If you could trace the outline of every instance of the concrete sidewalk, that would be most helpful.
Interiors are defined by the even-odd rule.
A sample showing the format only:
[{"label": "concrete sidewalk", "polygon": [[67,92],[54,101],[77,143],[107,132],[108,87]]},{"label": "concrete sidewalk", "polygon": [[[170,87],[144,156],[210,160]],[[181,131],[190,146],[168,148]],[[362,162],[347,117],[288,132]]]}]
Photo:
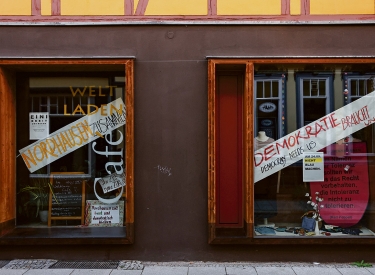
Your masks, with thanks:
[{"label": "concrete sidewalk", "polygon": [[349,264],[337,264],[333,263],[329,264],[309,263],[265,263],[243,262],[230,262],[226,263],[210,262],[150,262],[128,261],[119,261],[117,268],[107,269],[54,268],[59,261],[53,260],[14,260],[9,262],[0,269],[0,275],[71,275],[84,275],[88,274],[95,275],[261,275],[265,274],[286,275],[369,275],[375,275],[375,267],[356,267]]}]

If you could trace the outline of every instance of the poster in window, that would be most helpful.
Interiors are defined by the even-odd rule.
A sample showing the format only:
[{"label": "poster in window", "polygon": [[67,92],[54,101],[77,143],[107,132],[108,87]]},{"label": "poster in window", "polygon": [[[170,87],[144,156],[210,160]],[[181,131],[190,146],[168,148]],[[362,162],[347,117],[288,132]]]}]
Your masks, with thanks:
[{"label": "poster in window", "polygon": [[98,227],[114,227],[123,226],[124,208],[124,201],[121,200],[114,204],[107,204],[103,203],[98,200],[86,200],[86,212],[85,225],[89,226]]},{"label": "poster in window", "polygon": [[[369,178],[366,142],[354,142],[346,144],[342,147],[337,144],[333,144],[327,147],[333,147],[329,150],[334,154],[325,156],[324,165],[324,171],[325,177],[324,182],[318,183],[310,183],[311,193],[319,192],[320,196],[324,199],[323,203],[324,207],[320,212],[321,216],[325,223],[342,227],[348,227],[356,225],[362,218],[368,206],[369,194]],[[341,150],[344,150],[344,154],[342,154]]]},{"label": "poster in window", "polygon": [[29,139],[32,140],[38,140],[44,138],[46,138],[49,134],[49,113],[47,112],[30,112],[29,115]]}]

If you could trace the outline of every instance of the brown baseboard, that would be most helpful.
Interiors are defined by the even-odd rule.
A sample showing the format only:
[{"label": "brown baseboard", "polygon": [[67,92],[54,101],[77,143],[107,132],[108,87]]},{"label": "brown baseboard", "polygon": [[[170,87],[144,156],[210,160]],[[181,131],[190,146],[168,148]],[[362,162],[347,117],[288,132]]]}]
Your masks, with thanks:
[{"label": "brown baseboard", "polygon": [[12,230],[14,229],[15,225],[15,219],[13,219],[0,223],[0,236],[2,236],[6,234]]},{"label": "brown baseboard", "polygon": [[207,224],[209,225],[209,231],[208,235],[209,238],[208,243],[211,244],[234,244],[238,243],[243,244],[247,243],[252,242],[252,236],[253,224],[247,223],[244,220],[244,226],[240,228],[218,228],[217,229],[216,224],[211,223]]}]

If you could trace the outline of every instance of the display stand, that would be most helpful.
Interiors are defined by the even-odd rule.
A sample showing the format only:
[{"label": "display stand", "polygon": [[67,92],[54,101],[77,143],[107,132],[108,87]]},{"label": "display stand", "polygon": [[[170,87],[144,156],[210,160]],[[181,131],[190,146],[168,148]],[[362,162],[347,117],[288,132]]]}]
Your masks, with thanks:
[{"label": "display stand", "polygon": [[265,223],[261,224],[258,224],[255,226],[260,227],[275,227],[275,224],[273,223],[268,223],[268,218],[263,218],[263,222]]}]

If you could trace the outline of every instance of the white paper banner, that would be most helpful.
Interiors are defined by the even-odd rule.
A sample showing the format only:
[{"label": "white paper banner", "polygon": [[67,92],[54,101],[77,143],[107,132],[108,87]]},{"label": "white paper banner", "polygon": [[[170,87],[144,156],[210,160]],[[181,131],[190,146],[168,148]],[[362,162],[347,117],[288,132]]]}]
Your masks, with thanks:
[{"label": "white paper banner", "polygon": [[37,141],[19,151],[28,169],[33,172],[66,155],[95,140],[99,137],[102,137],[119,127],[125,125],[126,121],[126,109],[122,99],[119,98],[114,101],[100,108],[96,111],[79,119],[56,131],[45,138]]},{"label": "white paper banner", "polygon": [[257,182],[282,169],[302,159],[304,152],[315,152],[329,145],[354,133],[375,122],[375,91],[349,104],[293,132],[270,144],[254,152],[254,182]]}]

